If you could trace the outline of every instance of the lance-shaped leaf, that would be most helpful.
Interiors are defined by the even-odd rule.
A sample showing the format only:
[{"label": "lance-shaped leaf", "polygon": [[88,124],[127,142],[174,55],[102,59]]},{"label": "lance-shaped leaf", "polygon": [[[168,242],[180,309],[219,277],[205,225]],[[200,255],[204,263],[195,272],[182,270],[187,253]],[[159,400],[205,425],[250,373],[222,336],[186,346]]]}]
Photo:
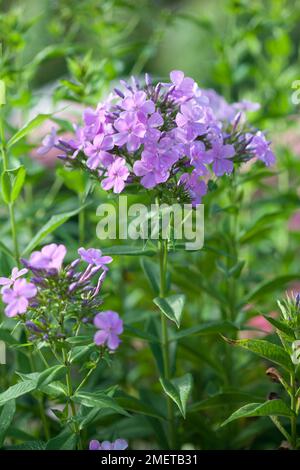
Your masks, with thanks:
[{"label": "lance-shaped leaf", "polygon": [[42,227],[32,239],[22,254],[24,256],[29,253],[48,235],[54,231],[60,226],[65,223],[68,219],[79,213],[85,206],[81,206],[81,207],[73,211],[68,212],[52,216],[48,222]]},{"label": "lance-shaped leaf", "polygon": [[11,400],[19,397],[36,389],[37,384],[37,380],[31,380],[29,379],[16,384],[8,388],[7,390],[0,394],[0,406],[4,405],[6,403]]},{"label": "lance-shaped leaf", "polygon": [[164,298],[156,297],[153,301],[159,308],[164,315],[172,321],[175,322],[178,328],[180,327],[181,318],[184,305],[185,301],[185,296],[181,294],[174,295]]},{"label": "lance-shaped leaf", "polygon": [[160,382],[166,394],[175,402],[184,418],[185,418],[186,414],[186,410],[187,402],[192,386],[192,376],[188,373],[181,377],[170,380],[165,380],[167,379],[160,378]]},{"label": "lance-shaped leaf", "polygon": [[233,340],[223,337],[227,342],[235,346],[239,346],[256,354],[281,366],[289,372],[295,370],[290,357],[286,351],[281,347],[275,344],[269,342],[265,340],[255,340],[251,339]]},{"label": "lance-shaped leaf", "polygon": [[16,409],[16,407],[15,400],[11,400],[5,404],[2,410],[0,417],[0,449],[3,445],[4,439],[5,439],[6,433],[13,419]]},{"label": "lance-shaped leaf", "polygon": [[8,141],[7,146],[9,148],[16,144],[18,141],[24,137],[34,129],[42,124],[43,122],[51,117],[51,114],[39,114],[25,125],[11,137],[12,138]]},{"label": "lance-shaped leaf", "polygon": [[72,401],[79,403],[84,406],[89,407],[101,409],[109,408],[113,410],[117,413],[122,414],[126,416],[130,416],[116,401],[115,399],[102,393],[78,392],[72,397]]},{"label": "lance-shaped leaf", "polygon": [[266,402],[262,403],[251,403],[244,406],[239,409],[232,414],[221,426],[224,426],[233,421],[237,419],[249,417],[270,416],[277,416],[292,417],[294,414],[286,404],[280,398],[275,400],[270,400]]},{"label": "lance-shaped leaf", "polygon": [[287,336],[293,340],[295,340],[295,334],[292,328],[291,328],[287,325],[281,321],[269,316],[265,315],[264,314],[265,319],[270,323],[278,330],[282,332]]}]

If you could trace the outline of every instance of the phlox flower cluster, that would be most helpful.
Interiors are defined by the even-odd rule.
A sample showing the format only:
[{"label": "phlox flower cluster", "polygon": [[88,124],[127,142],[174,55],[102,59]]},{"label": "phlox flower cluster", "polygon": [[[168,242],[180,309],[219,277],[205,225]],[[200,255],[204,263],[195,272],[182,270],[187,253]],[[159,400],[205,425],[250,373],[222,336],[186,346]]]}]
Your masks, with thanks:
[{"label": "phlox flower cluster", "polygon": [[129,82],[121,81],[121,88],[116,90],[103,102],[99,103],[96,109],[88,108],[83,112],[83,124],[75,129],[75,136],[67,141],[58,139],[54,131],[45,138],[39,151],[42,155],[55,145],[64,153],[60,156],[71,168],[85,168],[99,183],[104,190],[120,193],[127,187],[135,183],[147,189],[155,189],[161,193],[174,195],[181,203],[185,197],[195,204],[200,203],[207,190],[207,181],[211,178],[215,179],[234,172],[235,166],[255,158],[270,166],[275,162],[275,157],[265,136],[261,131],[251,128],[246,122],[245,111],[257,110],[258,105],[246,101],[230,104],[212,90],[201,89],[193,79],[185,76],[182,71],[171,71],[169,82],[159,82],[154,84],[147,73],[143,85],[135,77]]},{"label": "phlox flower cluster", "polygon": [[33,252],[28,259],[22,259],[23,269],[13,268],[10,278],[0,277],[0,281],[2,300],[5,305],[5,313],[7,317],[18,317],[24,324],[28,332],[30,341],[45,341],[51,344],[79,332],[83,325],[94,326],[98,329],[94,338],[95,344],[113,350],[117,349],[120,343],[119,335],[123,332],[123,323],[118,314],[111,311],[101,311],[102,302],[101,289],[108,270],[108,266],[112,261],[111,257],[102,255],[101,250],[92,248],[86,249],[82,247],[78,251],[79,257],[67,265],[63,264],[67,251],[64,245],[52,244],[44,246],[40,251]]}]

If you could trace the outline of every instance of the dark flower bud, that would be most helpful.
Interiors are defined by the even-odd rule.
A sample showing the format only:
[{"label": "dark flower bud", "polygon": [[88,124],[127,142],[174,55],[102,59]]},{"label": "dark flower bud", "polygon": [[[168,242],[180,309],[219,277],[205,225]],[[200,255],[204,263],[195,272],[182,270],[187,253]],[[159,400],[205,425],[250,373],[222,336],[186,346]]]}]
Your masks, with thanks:
[{"label": "dark flower bud", "polygon": [[35,323],[29,320],[28,319],[25,324],[28,329],[30,330],[38,333],[42,331]]},{"label": "dark flower bud", "polygon": [[282,379],[282,377],[276,368],[272,367],[271,367],[267,369],[266,374],[271,380],[273,382],[277,383],[281,383]]},{"label": "dark flower bud", "polygon": [[295,300],[295,304],[298,309],[300,305],[300,293],[297,293]]},{"label": "dark flower bud", "polygon": [[43,336],[43,340],[47,341],[49,339],[49,335],[48,334],[44,334]]},{"label": "dark flower bud", "polygon": [[267,397],[268,400],[276,400],[280,398],[278,394],[275,392],[270,392],[268,396]]},{"label": "dark flower bud", "polygon": [[114,88],[114,92],[123,99],[124,97],[125,99],[125,96],[122,91],[117,88]]}]

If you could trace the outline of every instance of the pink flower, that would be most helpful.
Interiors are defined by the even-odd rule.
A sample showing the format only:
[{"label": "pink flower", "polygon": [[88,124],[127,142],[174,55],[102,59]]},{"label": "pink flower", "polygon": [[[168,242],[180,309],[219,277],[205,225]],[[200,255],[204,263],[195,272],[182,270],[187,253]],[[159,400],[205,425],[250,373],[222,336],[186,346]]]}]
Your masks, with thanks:
[{"label": "pink flower", "polygon": [[117,349],[121,341],[118,336],[123,332],[123,321],[115,311],[108,311],[102,312],[97,314],[94,319],[94,324],[99,330],[94,337],[94,341],[97,346],[101,346],[106,345],[112,351]]},{"label": "pink flower", "polygon": [[108,168],[107,177],[103,180],[101,185],[104,190],[108,190],[112,188],[114,192],[118,194],[118,193],[122,192],[125,186],[125,182],[129,175],[129,171],[123,158],[118,157]]},{"label": "pink flower", "polygon": [[32,283],[28,283],[25,279],[17,279],[14,283],[13,288],[4,288],[2,294],[2,299],[5,304],[8,304],[5,310],[5,314],[9,317],[15,317],[16,315],[25,313],[27,309],[29,304],[28,300],[36,295],[37,291],[36,287]]},{"label": "pink flower", "polygon": [[26,262],[30,268],[39,269],[51,270],[60,271],[64,258],[66,254],[66,248],[63,244],[59,245],[53,243],[48,245],[44,246],[41,251],[36,251],[32,253],[28,262]]},{"label": "pink flower", "polygon": [[[262,315],[258,315],[253,317],[247,321],[246,326],[248,326],[255,329],[251,330],[244,330],[240,332],[239,337],[239,338],[243,339],[250,338],[257,338],[266,336],[269,334],[273,333],[274,329],[274,328]],[[268,315],[274,318],[277,316],[277,312],[272,312]]]},{"label": "pink flower", "polygon": [[102,254],[101,250],[92,248],[86,249],[82,247],[78,249],[78,253],[83,261],[95,266],[100,266],[104,269],[107,270],[106,266],[105,265],[110,263],[114,260],[109,256],[102,256]]},{"label": "pink flower", "polygon": [[95,169],[101,164],[106,167],[113,162],[114,156],[106,151],[112,149],[114,145],[112,137],[101,134],[97,134],[93,141],[93,144],[87,143],[83,152],[89,157],[87,161],[87,167],[91,169]]},{"label": "pink flower", "polygon": [[2,277],[0,277],[0,285],[5,287],[2,288],[2,290],[6,287],[11,287],[18,278],[24,275],[29,271],[25,268],[20,270],[18,268],[14,267],[11,273],[11,274],[10,278]]}]

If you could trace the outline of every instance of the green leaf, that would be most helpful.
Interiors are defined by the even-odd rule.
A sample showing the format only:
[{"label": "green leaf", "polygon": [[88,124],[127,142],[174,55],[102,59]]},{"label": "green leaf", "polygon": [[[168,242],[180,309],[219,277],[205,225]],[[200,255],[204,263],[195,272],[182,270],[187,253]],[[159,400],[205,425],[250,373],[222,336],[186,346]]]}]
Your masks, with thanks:
[{"label": "green leaf", "polygon": [[46,446],[45,442],[44,442],[40,440],[34,440],[32,441],[28,441],[18,445],[13,446],[9,446],[5,449],[10,450],[29,450],[36,451],[45,450],[45,446]]},{"label": "green leaf", "polygon": [[80,170],[72,169],[71,171],[63,167],[59,167],[56,172],[58,176],[62,178],[64,183],[67,188],[73,191],[77,194],[81,194],[84,193],[86,186],[86,179],[84,173]]},{"label": "green leaf", "polygon": [[76,447],[77,440],[77,436],[70,430],[68,429],[64,429],[61,433],[48,441],[46,445],[45,450],[74,450]]},{"label": "green leaf", "polygon": [[39,375],[37,382],[37,386],[38,388],[49,384],[54,381],[58,380],[66,375],[67,370],[66,366],[62,365],[57,365],[45,370],[41,373]]},{"label": "green leaf", "polygon": [[118,404],[124,409],[128,410],[128,411],[152,417],[159,419],[165,419],[165,416],[159,413],[158,411],[148,404],[134,397],[128,396],[123,396],[119,397],[114,398]]},{"label": "green leaf", "polygon": [[147,258],[141,258],[141,265],[144,272],[154,293],[157,295],[159,294],[159,280],[160,278],[159,269],[156,263]]},{"label": "green leaf", "polygon": [[7,148],[9,148],[16,144],[18,141],[24,137],[34,129],[42,124],[43,122],[51,117],[51,114],[40,114],[30,121],[18,131],[14,134],[8,142],[7,144]]},{"label": "green leaf", "polygon": [[12,336],[8,330],[1,328],[0,329],[0,340],[1,340],[10,345],[20,344],[19,343],[19,342]]},{"label": "green leaf", "polygon": [[293,365],[290,357],[286,351],[281,347],[277,345],[264,340],[245,339],[239,340],[231,340],[223,337],[227,342],[235,346],[238,346],[250,351],[264,358],[281,366],[285,369],[290,372],[294,370],[294,366]]},{"label": "green leaf", "polygon": [[112,255],[110,256],[117,255],[139,256],[152,256],[156,254],[156,250],[153,248],[143,248],[142,246],[120,245],[116,245],[109,248],[105,248],[102,250],[104,255]]},{"label": "green leaf", "polygon": [[0,106],[5,105],[6,103],[6,91],[5,82],[4,80],[0,80]]},{"label": "green leaf", "polygon": [[10,249],[4,245],[4,244],[0,239],[0,251],[1,251],[6,255],[13,259],[14,260],[15,260],[14,255]]},{"label": "green leaf", "polygon": [[37,384],[37,380],[27,380],[20,382],[10,387],[5,391],[0,394],[0,407],[9,401],[19,397],[32,391],[36,389]]},{"label": "green leaf", "polygon": [[240,418],[252,417],[265,416],[279,416],[292,417],[294,414],[286,404],[280,399],[275,400],[270,400],[264,403],[251,403],[246,405],[237,410],[220,426],[224,426],[233,421]]},{"label": "green leaf", "polygon": [[249,399],[260,399],[253,396],[253,393],[249,393],[234,391],[229,391],[227,392],[219,393],[208,398],[202,400],[198,402],[194,403],[189,407],[187,411],[188,413],[199,412],[199,411],[211,409],[223,407],[227,407],[230,405],[249,401]]},{"label": "green leaf", "polygon": [[15,400],[11,400],[5,404],[2,410],[0,417],[0,449],[3,445],[6,434],[7,431],[13,419],[16,409],[16,407]]},{"label": "green leaf", "polygon": [[8,171],[3,171],[1,175],[1,191],[3,199],[6,204],[10,204],[11,200],[11,179]]},{"label": "green leaf", "polygon": [[85,346],[75,346],[72,350],[70,356],[70,363],[72,363],[80,361],[84,359],[84,357],[90,355],[93,350],[94,348],[95,350],[95,344],[93,343]]},{"label": "green leaf", "polygon": [[277,290],[281,290],[285,285],[294,280],[299,280],[299,273],[294,274],[279,276],[269,281],[264,282],[259,285],[251,292],[248,295],[243,301],[243,305],[248,303],[251,301],[256,300]]},{"label": "green leaf", "polygon": [[115,399],[104,394],[100,392],[95,393],[85,392],[78,392],[72,397],[72,401],[77,402],[84,406],[89,407],[101,409],[109,408],[113,410],[117,413],[127,416],[131,416],[120,406],[119,406]]},{"label": "green leaf", "polygon": [[14,178],[12,186],[11,197],[11,202],[15,202],[18,197],[24,185],[25,180],[26,176],[26,171],[24,167],[25,166],[21,166],[16,169]]},{"label": "green leaf", "polygon": [[187,402],[192,386],[192,375],[188,373],[181,377],[170,380],[167,380],[163,378],[160,378],[160,382],[166,394],[175,402],[179,409],[184,419],[186,415],[186,408]]},{"label": "green leaf", "polygon": [[182,294],[173,295],[165,298],[156,297],[153,301],[159,308],[164,315],[172,321],[175,322],[178,328],[180,327],[181,318],[184,305],[185,301],[185,296]]},{"label": "green leaf", "polygon": [[281,321],[278,320],[272,317],[265,315],[264,314],[265,319],[270,323],[278,330],[282,332],[286,335],[293,340],[295,340],[295,334],[292,328],[291,328],[287,325]]},{"label": "green leaf", "polygon": [[47,223],[40,229],[27,246],[22,254],[24,256],[31,252],[36,246],[40,244],[43,239],[48,235],[54,231],[63,224],[70,218],[77,214],[81,211],[84,206],[82,206],[75,210],[61,214],[53,215]]},{"label": "green leaf", "polygon": [[188,337],[200,335],[214,335],[221,334],[227,332],[235,332],[239,329],[231,322],[226,320],[222,320],[220,321],[214,321],[202,323],[186,329],[183,329],[170,335],[170,340],[176,340]]}]

